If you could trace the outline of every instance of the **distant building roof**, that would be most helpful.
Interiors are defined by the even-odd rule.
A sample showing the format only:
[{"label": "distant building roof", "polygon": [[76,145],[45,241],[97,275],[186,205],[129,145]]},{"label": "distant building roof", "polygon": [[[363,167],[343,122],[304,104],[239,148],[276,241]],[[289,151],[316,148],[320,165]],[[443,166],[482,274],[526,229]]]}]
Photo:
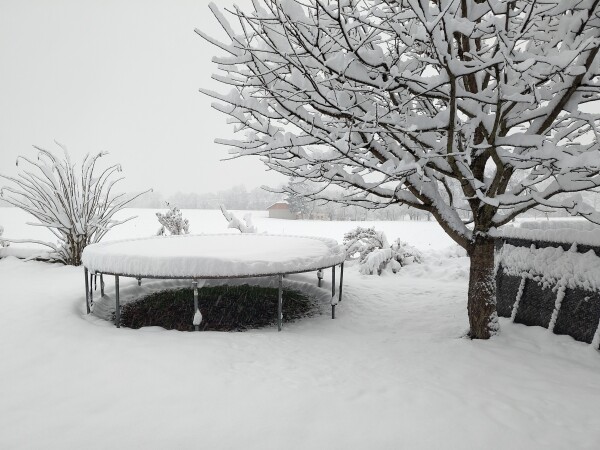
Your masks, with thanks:
[{"label": "distant building roof", "polygon": [[267,208],[267,210],[274,209],[282,209],[289,210],[289,204],[286,202],[277,202]]}]

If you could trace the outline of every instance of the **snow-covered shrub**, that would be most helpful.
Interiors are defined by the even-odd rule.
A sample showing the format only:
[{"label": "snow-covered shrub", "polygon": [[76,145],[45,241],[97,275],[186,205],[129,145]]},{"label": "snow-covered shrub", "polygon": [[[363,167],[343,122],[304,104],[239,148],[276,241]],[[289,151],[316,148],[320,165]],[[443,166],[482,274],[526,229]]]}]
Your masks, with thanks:
[{"label": "snow-covered shrub", "polygon": [[81,265],[81,253],[87,245],[98,242],[114,227],[134,218],[116,220],[112,217],[130,202],[146,192],[134,195],[114,194],[115,184],[123,178],[115,175],[122,170],[118,163],[102,169],[98,168],[98,160],[108,153],[101,152],[93,156],[86,155],[79,168],[72,162],[66,147],[57,143],[63,151],[62,158],[49,151],[36,147],[38,154],[37,161],[21,156],[17,158],[17,165],[23,162],[25,166],[16,177],[0,175],[11,183],[0,190],[0,197],[10,204],[23,210],[34,216],[38,222],[28,224],[45,227],[58,239],[57,243],[32,240],[11,240],[11,242],[32,242],[41,244],[51,249],[48,255],[50,260],[71,265]]},{"label": "snow-covered shrub", "polygon": [[384,232],[376,231],[373,227],[368,228],[358,227],[345,234],[344,239],[344,244],[346,251],[348,260],[358,260],[359,264],[359,272],[363,274],[372,274],[377,273],[379,276],[384,269],[389,268],[395,273],[402,267],[414,263],[421,263],[423,259],[421,252],[415,248],[398,239],[390,245]]},{"label": "snow-covered shrub", "polygon": [[396,239],[391,245],[392,252],[394,253],[394,259],[402,266],[409,265],[415,263],[423,263],[423,255],[418,249],[399,239]]},{"label": "snow-covered shrub", "polygon": [[375,249],[390,247],[384,232],[375,231],[374,227],[368,228],[364,228],[359,226],[345,234],[343,240],[347,255],[350,260],[358,259],[360,260],[364,259],[367,255]]},{"label": "snow-covered shrub", "polygon": [[3,226],[0,225],[0,247],[8,247],[9,245],[9,243],[8,242],[1,239],[2,236],[4,232],[4,230]]},{"label": "snow-covered shrub", "polygon": [[225,218],[229,223],[227,228],[233,228],[237,229],[242,233],[257,233],[257,229],[252,222],[252,218],[250,213],[244,214],[244,223],[232,213],[227,210],[222,204],[220,208]]},{"label": "snow-covered shrub", "polygon": [[167,201],[167,205],[170,209],[165,213],[156,212],[156,215],[161,226],[157,232],[157,236],[162,236],[167,234],[174,235],[181,235],[189,233],[189,223],[188,219],[184,219],[180,210],[175,206],[171,206]]}]

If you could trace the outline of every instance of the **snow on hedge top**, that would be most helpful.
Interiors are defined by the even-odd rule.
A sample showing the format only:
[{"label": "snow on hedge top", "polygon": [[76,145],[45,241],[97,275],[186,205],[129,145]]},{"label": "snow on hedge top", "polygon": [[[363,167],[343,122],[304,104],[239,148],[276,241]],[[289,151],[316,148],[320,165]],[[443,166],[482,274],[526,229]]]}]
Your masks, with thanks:
[{"label": "snow on hedge top", "polygon": [[600,231],[600,226],[597,224],[584,219],[574,218],[554,218],[551,220],[524,220],[516,223],[517,228],[526,229],[545,230],[566,229],[584,231]]},{"label": "snow on hedge top", "polygon": [[600,258],[591,250],[585,253],[578,253],[574,251],[566,251],[560,247],[550,247],[538,249],[534,247],[516,247],[506,243],[497,256],[497,263],[502,265],[504,272],[509,275],[520,276],[527,274],[533,277],[538,277],[543,286],[553,287],[560,283],[571,289],[579,288],[590,291],[598,291],[600,287]]},{"label": "snow on hedge top", "polygon": [[82,258],[83,263],[90,271],[130,276],[153,277],[188,278],[231,277],[254,275],[265,275],[306,271],[331,266],[343,262],[345,258],[345,249],[332,239],[315,237],[255,234],[216,234],[206,235],[159,236],[138,239],[117,241],[94,244],[85,248]]},{"label": "snow on hedge top", "polygon": [[495,235],[498,237],[523,239],[527,240],[563,243],[575,243],[583,245],[600,246],[600,228],[596,225],[585,225],[590,222],[559,220],[547,222],[535,222],[530,221],[521,225],[521,227],[504,227]]}]

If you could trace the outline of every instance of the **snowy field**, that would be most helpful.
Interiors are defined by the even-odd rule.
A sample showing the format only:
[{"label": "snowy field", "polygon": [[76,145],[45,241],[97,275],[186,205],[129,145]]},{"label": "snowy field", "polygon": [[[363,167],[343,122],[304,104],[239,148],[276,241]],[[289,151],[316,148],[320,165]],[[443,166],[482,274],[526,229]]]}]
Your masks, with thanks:
[{"label": "snowy field", "polygon": [[[101,449],[110,448],[247,449],[597,449],[600,441],[600,353],[568,337],[551,335],[546,329],[512,324],[501,318],[502,334],[485,343],[461,338],[467,328],[466,301],[468,262],[434,222],[331,222],[274,220],[254,212],[254,221],[260,231],[298,235],[317,235],[340,240],[352,227],[373,225],[386,232],[390,241],[398,237],[426,252],[426,264],[406,267],[398,275],[364,276],[351,266],[345,273],[344,300],[332,321],[325,304],[322,315],[286,325],[280,334],[275,327],[241,333],[187,333],[151,328],[139,330],[120,329],[85,313],[82,269],[7,258],[0,260],[0,449]],[[23,226],[26,216],[16,209],[0,208],[0,221],[8,238],[48,238],[43,229]],[[159,226],[152,210],[127,210],[140,218],[114,230],[108,239],[154,235]],[[183,211],[194,233],[223,233],[226,223],[219,211]],[[136,290],[133,280],[123,280],[123,289]],[[295,278],[315,282],[314,273]],[[108,280],[107,293],[112,295],[112,280]]]},{"label": "snowy field", "polygon": [[[375,221],[353,222],[331,221],[269,219],[267,211],[249,211],[259,232],[267,232],[273,234],[299,235],[328,237],[336,239],[341,243],[344,233],[357,226],[366,227],[374,226],[379,230],[384,231],[390,241],[400,238],[421,249],[442,249],[453,244],[452,240],[442,232],[441,228],[434,222],[409,221],[403,222]],[[155,215],[158,210],[164,212],[168,210],[142,209],[126,209],[117,213],[116,218],[120,220],[130,217],[137,218],[111,230],[103,240],[111,240],[155,235],[160,226]],[[0,208],[0,225],[4,226],[5,231],[4,236],[19,239],[29,238],[45,240],[52,240],[52,234],[42,227],[24,226],[31,218],[24,212],[16,208]],[[221,233],[225,232],[240,233],[236,230],[227,230],[227,223],[220,210],[182,210],[183,217],[190,220],[190,233]],[[241,219],[248,212],[242,211],[231,211]]]}]

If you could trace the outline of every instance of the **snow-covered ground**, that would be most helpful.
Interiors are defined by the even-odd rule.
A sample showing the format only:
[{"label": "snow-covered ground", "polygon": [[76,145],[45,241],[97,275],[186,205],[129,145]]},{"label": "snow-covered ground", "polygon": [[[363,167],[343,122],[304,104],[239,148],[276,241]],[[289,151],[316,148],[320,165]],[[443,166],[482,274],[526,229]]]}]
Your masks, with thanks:
[{"label": "snow-covered ground", "polygon": [[[342,221],[329,221],[269,219],[267,211],[249,211],[259,232],[266,232],[274,234],[317,236],[333,238],[341,242],[345,233],[358,226],[365,227],[375,226],[379,230],[384,231],[390,241],[400,238],[422,249],[440,249],[452,245],[453,241],[447,236],[435,222],[411,221],[401,222],[379,221],[352,222]],[[117,239],[155,235],[160,226],[155,214],[158,210],[148,209],[126,209],[117,213],[116,218],[120,220],[133,216],[137,218],[113,229],[106,235],[104,241]],[[16,239],[30,238],[34,239],[53,240],[51,233],[42,227],[24,226],[25,223],[31,220],[26,213],[16,208],[0,208],[0,225],[4,226],[4,237]],[[190,233],[239,233],[239,231],[227,228],[228,224],[220,210],[182,210],[182,216],[190,220]],[[248,211],[231,211],[241,219]]]},{"label": "snow-covered ground", "polygon": [[[600,353],[568,337],[551,335],[546,329],[512,324],[501,318],[502,334],[485,343],[461,338],[466,328],[466,296],[468,261],[453,250],[443,250],[452,243],[433,222],[383,222],[375,224],[393,239],[399,237],[426,252],[426,264],[405,267],[398,275],[365,276],[351,266],[345,272],[344,300],[332,321],[325,307],[323,315],[286,325],[280,334],[276,327],[239,333],[187,333],[151,328],[139,330],[120,329],[85,313],[82,269],[5,257],[0,262],[0,448],[99,449],[109,448],[380,449],[416,448],[423,449],[596,449],[600,440]],[[260,232],[330,236],[339,240],[346,230],[366,223],[286,221],[254,217]],[[223,232],[227,224],[218,211],[184,211],[194,232]],[[152,211],[139,210],[140,219],[114,231],[113,238],[154,234],[158,226]],[[25,237],[24,227],[0,208],[0,220],[8,237]],[[136,289],[134,280],[122,280],[124,289]],[[314,274],[295,276],[314,283]],[[107,293],[112,294],[112,280],[108,280]]]}]

